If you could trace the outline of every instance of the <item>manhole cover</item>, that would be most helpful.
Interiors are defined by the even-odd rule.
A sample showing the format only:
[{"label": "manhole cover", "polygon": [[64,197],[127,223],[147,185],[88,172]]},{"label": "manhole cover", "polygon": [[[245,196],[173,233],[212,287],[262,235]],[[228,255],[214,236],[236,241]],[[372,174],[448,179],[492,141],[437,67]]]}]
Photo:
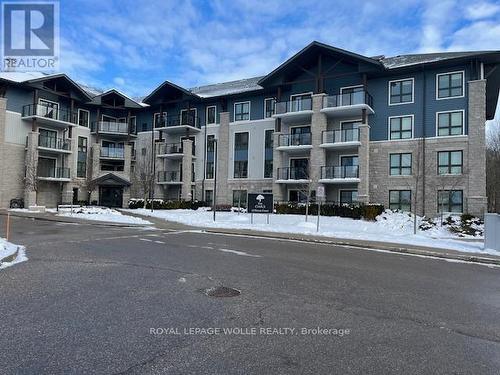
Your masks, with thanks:
[{"label": "manhole cover", "polygon": [[240,295],[240,291],[236,289],[222,286],[217,286],[219,287],[213,287],[205,290],[205,294],[208,296],[213,297],[234,297]]}]

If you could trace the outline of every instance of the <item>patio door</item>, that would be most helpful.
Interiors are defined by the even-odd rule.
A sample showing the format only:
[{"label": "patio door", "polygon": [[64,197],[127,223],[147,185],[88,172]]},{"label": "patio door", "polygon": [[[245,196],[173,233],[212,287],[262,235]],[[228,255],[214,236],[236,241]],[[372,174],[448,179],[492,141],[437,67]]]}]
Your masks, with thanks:
[{"label": "patio door", "polygon": [[341,156],[341,174],[342,172],[341,178],[357,178],[358,176],[358,156]]}]

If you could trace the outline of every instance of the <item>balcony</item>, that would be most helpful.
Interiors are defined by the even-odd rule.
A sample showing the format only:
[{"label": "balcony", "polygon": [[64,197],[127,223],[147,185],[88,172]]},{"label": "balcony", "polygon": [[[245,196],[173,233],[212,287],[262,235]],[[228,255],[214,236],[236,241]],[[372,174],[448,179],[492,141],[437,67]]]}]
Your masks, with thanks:
[{"label": "balcony", "polygon": [[38,140],[38,150],[43,151],[47,151],[61,153],[71,153],[71,139],[64,139],[52,137],[48,137],[43,135],[39,135]]},{"label": "balcony", "polygon": [[56,128],[66,128],[69,126],[76,126],[77,122],[77,113],[67,109],[63,110],[57,106],[53,106],[42,104],[31,104],[22,106],[22,120],[36,120],[41,124]]},{"label": "balcony", "polygon": [[[181,141],[177,143],[158,143],[156,147],[157,147],[157,157],[162,158],[176,159],[180,159],[184,156],[183,145]],[[194,158],[195,152],[195,148],[193,143],[192,148],[192,154]]]},{"label": "balcony", "polygon": [[309,179],[307,168],[301,167],[285,167],[277,169],[277,176],[276,183],[287,184],[285,183],[294,184],[307,184],[311,182],[310,177]]},{"label": "balcony", "polygon": [[297,99],[289,101],[275,103],[275,110],[273,116],[275,118],[281,118],[284,123],[292,123],[297,122],[310,121],[313,112],[312,109],[312,97],[306,97],[299,100]]},{"label": "balcony", "polygon": [[129,136],[136,136],[135,129],[131,129],[130,135],[129,132],[129,125],[125,122],[114,122],[102,121],[98,121],[91,124],[91,132],[95,134],[104,134],[109,136],[122,137],[124,138]]},{"label": "balcony", "polygon": [[168,134],[185,133],[190,131],[199,132],[201,131],[199,118],[191,115],[183,114],[184,115],[178,114],[179,115],[165,116],[159,118],[159,122],[155,122],[155,130],[160,130]]},{"label": "balcony", "polygon": [[277,150],[291,152],[297,152],[306,151],[312,148],[311,137],[311,133],[301,133],[299,134],[285,134],[279,135],[278,144]]},{"label": "balcony", "polygon": [[320,147],[327,148],[340,148],[355,147],[360,145],[359,136],[359,129],[347,129],[343,130],[338,130],[322,131],[322,142]]},{"label": "balcony", "polygon": [[101,147],[100,152],[100,157],[103,159],[124,160],[125,157],[123,148],[107,147]]},{"label": "balcony", "polygon": [[338,183],[342,184],[353,183],[359,183],[359,166],[321,166],[321,177],[319,181],[321,183]]},{"label": "balcony", "polygon": [[182,184],[182,175],[180,171],[160,171],[158,172],[157,173],[157,180],[158,184],[173,185],[178,185]]},{"label": "balcony", "polygon": [[40,166],[37,169],[37,176],[39,180],[48,181],[66,182],[70,181],[70,168],[57,167],[57,168],[52,167]]},{"label": "balcony", "polygon": [[374,114],[373,108],[373,98],[367,91],[358,91],[354,92],[323,97],[323,107],[320,111],[331,117],[355,117],[353,116],[361,117],[363,110],[366,110],[367,114]]}]

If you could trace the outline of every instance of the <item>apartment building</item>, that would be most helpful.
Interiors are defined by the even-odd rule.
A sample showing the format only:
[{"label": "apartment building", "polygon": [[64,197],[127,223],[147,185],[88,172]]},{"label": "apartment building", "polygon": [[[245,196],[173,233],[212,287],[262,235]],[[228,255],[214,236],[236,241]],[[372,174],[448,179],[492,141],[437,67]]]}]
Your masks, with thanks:
[{"label": "apartment building", "polygon": [[314,41],[266,76],[186,89],[167,81],[141,100],[134,100],[115,90],[96,92],[74,82],[63,74],[31,78],[7,73],[0,74],[0,189],[0,205],[6,207],[12,198],[24,197],[26,205],[53,205],[88,200],[107,206],[124,206],[130,197],[144,197],[154,174],[154,196],[158,198],[213,201],[215,191],[218,204],[245,203],[246,192],[273,192],[276,201],[302,201],[321,184],[325,187],[327,201],[341,203],[381,203],[390,208],[416,211],[420,214],[435,215],[439,210],[483,215],[486,205],[484,122],[493,116],[500,85],[500,51],[467,52],[367,57]]}]

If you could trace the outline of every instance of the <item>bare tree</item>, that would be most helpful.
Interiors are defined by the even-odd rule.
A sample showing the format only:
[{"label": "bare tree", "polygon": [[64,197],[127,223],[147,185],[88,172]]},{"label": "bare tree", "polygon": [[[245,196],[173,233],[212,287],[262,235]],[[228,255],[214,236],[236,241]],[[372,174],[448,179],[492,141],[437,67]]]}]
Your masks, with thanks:
[{"label": "bare tree", "polygon": [[[297,168],[293,173],[295,173],[295,178],[302,182],[298,185],[299,202],[301,196],[306,198],[306,202],[305,211],[305,217],[306,223],[308,220],[309,212],[309,208],[312,196],[313,189],[312,188],[312,183],[310,171],[310,163],[308,163],[306,167]],[[290,173],[292,173],[292,169],[290,169]]]},{"label": "bare tree", "polygon": [[488,204],[488,211],[500,213],[500,119],[496,119],[490,123],[488,127],[487,137],[486,166],[486,176]]},{"label": "bare tree", "polygon": [[147,199],[150,194],[154,189],[155,181],[155,177],[152,162],[153,152],[150,147],[146,147],[141,149],[141,155],[138,155],[136,160],[134,172],[132,176],[133,183],[140,188],[144,198],[144,205],[146,205]]}]

